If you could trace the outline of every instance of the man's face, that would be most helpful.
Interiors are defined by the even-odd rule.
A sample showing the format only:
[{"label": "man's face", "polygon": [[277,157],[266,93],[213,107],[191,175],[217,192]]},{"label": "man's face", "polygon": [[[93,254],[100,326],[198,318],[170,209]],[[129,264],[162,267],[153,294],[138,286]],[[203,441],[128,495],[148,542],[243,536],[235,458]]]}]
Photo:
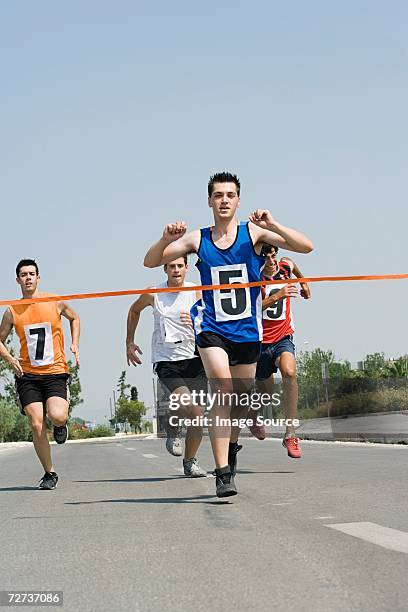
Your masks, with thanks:
[{"label": "man's face", "polygon": [[234,182],[229,183],[214,183],[212,194],[209,198],[208,202],[213,211],[216,218],[225,219],[232,219],[234,216],[238,207],[239,207],[240,199],[237,193],[237,188]]},{"label": "man's face", "polygon": [[183,256],[165,265],[165,271],[167,275],[169,285],[174,286],[182,286],[188,269],[188,265],[186,265]]},{"label": "man's face", "polygon": [[20,269],[19,274],[16,280],[19,285],[24,293],[32,293],[36,291],[40,277],[37,274],[35,266],[30,265],[24,266]]},{"label": "man's face", "polygon": [[265,259],[264,274],[274,274],[277,270],[278,265],[277,260],[277,253],[273,248],[272,251],[265,256]]}]

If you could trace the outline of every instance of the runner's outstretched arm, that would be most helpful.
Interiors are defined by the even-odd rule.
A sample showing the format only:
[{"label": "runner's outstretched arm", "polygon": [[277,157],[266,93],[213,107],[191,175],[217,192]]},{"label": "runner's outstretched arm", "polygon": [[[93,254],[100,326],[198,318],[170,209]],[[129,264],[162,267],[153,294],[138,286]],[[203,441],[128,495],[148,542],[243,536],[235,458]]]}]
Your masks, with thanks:
[{"label": "runner's outstretched arm", "polygon": [[262,209],[256,209],[249,217],[249,221],[258,227],[251,227],[251,234],[253,231],[254,244],[261,242],[265,242],[272,245],[292,251],[302,253],[308,253],[312,251],[314,247],[311,241],[303,234],[294,229],[283,226],[274,219],[270,211]]},{"label": "runner's outstretched arm", "polygon": [[152,294],[142,294],[131,306],[128,313],[127,322],[126,350],[127,356],[127,364],[136,366],[142,363],[138,355],[143,354],[139,346],[134,343],[134,335],[140,319],[140,313],[148,306],[153,306],[154,298]]},{"label": "runner's outstretched arm", "polygon": [[[282,257],[282,260],[286,261],[290,265],[292,273],[298,278],[304,278],[303,274],[300,270],[297,264],[291,259],[287,257]],[[305,299],[311,299],[311,292],[310,287],[308,283],[300,283],[301,288],[300,295]]]},{"label": "runner's outstretched arm", "polygon": [[68,303],[64,302],[58,302],[59,314],[69,320],[70,325],[71,337],[71,342],[70,349],[73,354],[75,358],[76,365],[79,366],[80,358],[79,346],[80,334],[80,319],[78,314],[70,307]]},{"label": "runner's outstretched arm", "polygon": [[180,257],[192,252],[197,252],[199,247],[200,233],[198,230],[186,233],[186,224],[181,221],[175,223],[166,225],[164,229],[163,234],[159,241],[152,246],[148,251],[144,259],[144,266],[152,268],[168,263]]},{"label": "runner's outstretched arm", "polygon": [[10,334],[13,328],[13,317],[9,309],[7,309],[3,316],[0,326],[0,357],[6,361],[12,368],[15,374],[19,377],[23,376],[23,371],[20,363],[20,359],[13,357],[4,344],[6,340]]}]

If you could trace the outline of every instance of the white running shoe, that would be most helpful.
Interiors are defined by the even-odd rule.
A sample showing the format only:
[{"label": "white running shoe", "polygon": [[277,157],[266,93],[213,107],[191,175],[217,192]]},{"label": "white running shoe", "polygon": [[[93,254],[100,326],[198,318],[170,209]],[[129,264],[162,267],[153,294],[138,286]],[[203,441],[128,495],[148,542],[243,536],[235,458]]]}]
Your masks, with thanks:
[{"label": "white running shoe", "polygon": [[207,476],[207,472],[199,466],[196,457],[191,459],[183,459],[183,463],[184,473],[186,477],[194,478],[205,477]]}]

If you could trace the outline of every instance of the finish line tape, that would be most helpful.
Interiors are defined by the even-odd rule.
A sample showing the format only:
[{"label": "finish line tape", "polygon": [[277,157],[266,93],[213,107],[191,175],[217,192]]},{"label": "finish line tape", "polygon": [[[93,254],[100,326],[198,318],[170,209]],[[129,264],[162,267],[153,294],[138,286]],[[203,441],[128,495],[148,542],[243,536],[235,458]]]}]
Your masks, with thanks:
[{"label": "finish line tape", "polygon": [[292,284],[301,283],[324,282],[365,281],[394,280],[408,279],[408,274],[391,274],[387,275],[351,276],[333,276],[311,277],[284,279],[243,283],[198,286],[149,288],[129,290],[63,295],[23,299],[4,300],[0,300],[0,306],[32,304],[33,303],[87,299],[135,295],[175,292],[194,291],[205,291],[225,289],[233,289],[246,288],[279,284]]}]

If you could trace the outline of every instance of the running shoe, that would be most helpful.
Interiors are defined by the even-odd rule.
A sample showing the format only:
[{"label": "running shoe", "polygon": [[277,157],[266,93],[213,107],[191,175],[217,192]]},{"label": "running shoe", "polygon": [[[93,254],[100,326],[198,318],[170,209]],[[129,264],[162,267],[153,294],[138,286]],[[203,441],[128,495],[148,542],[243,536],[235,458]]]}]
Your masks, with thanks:
[{"label": "running shoe", "polygon": [[57,444],[63,444],[67,441],[69,434],[68,427],[66,424],[62,426],[54,426],[53,431],[53,435],[54,439]]},{"label": "running shoe", "polygon": [[266,430],[264,425],[259,425],[255,423],[253,425],[249,427],[251,434],[259,440],[264,440],[266,437]]},{"label": "running shoe", "polygon": [[302,452],[301,450],[299,438],[295,437],[285,437],[282,442],[283,447],[287,449],[288,456],[292,458],[301,458]]},{"label": "running shoe", "polygon": [[181,427],[171,426],[166,418],[165,427],[167,436],[165,446],[166,444],[166,449],[171,455],[176,456],[182,456],[183,452],[182,450],[181,433]]},{"label": "running shoe", "polygon": [[176,456],[182,456],[183,452],[182,450],[182,446],[181,437],[177,437],[167,436],[166,441],[166,449],[171,455]]},{"label": "running shoe", "polygon": [[58,483],[58,475],[54,472],[45,472],[45,473],[41,480],[40,481],[39,485],[39,489],[46,490],[52,490],[56,488]]},{"label": "running shoe", "polygon": [[236,443],[229,443],[228,462],[228,463],[230,467],[232,476],[235,476],[236,472],[237,460],[237,454],[242,448],[242,446],[235,442]]},{"label": "running shoe", "polygon": [[196,457],[191,459],[183,459],[183,463],[184,473],[186,477],[192,478],[207,477],[207,472],[199,466]]},{"label": "running shoe", "polygon": [[223,468],[215,468],[216,484],[216,495],[221,498],[226,497],[232,496],[237,494],[237,490],[235,486],[234,478],[231,472],[230,466],[228,465]]}]

